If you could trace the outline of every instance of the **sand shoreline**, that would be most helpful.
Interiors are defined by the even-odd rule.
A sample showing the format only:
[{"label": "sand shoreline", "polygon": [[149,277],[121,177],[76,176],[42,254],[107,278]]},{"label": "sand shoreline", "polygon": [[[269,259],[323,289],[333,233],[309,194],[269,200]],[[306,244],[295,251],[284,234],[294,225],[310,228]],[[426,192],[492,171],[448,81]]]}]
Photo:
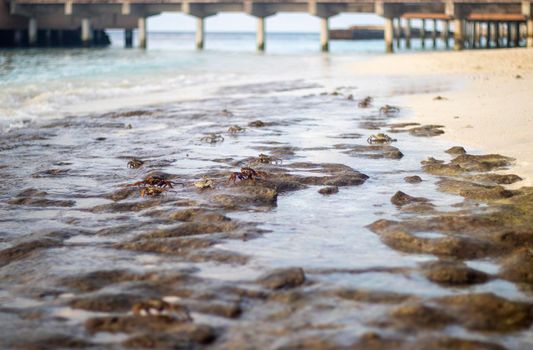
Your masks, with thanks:
[{"label": "sand shoreline", "polygon": [[[405,119],[426,124],[440,124],[445,126],[445,133],[442,137],[463,146],[481,150],[488,153],[497,153],[507,155],[516,159],[516,165],[510,170],[524,178],[517,186],[533,186],[533,139],[532,135],[533,121],[533,49],[502,49],[455,52],[439,52],[381,56],[359,64],[352,70],[358,75],[416,76],[431,75],[433,79],[446,78],[455,78],[463,82],[459,88],[455,87],[443,92],[418,93],[404,96],[406,105],[413,113]],[[445,99],[435,100],[435,96],[441,96]]]}]

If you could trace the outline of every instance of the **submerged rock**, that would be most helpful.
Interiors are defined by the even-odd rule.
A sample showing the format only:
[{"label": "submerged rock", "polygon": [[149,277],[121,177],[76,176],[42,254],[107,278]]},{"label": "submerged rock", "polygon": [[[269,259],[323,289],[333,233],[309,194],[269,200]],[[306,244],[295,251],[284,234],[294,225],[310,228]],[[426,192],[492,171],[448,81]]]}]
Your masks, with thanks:
[{"label": "submerged rock", "polygon": [[319,193],[323,195],[328,195],[335,194],[339,192],[339,188],[336,186],[331,186],[329,187],[325,187],[320,189],[318,192]]},{"label": "submerged rock", "polygon": [[427,279],[443,285],[469,285],[473,284],[484,283],[489,280],[490,276],[483,272],[470,268],[464,263],[453,261],[446,261],[438,260],[440,261],[426,263],[422,265],[422,270]]},{"label": "submerged rock", "polygon": [[441,125],[425,125],[413,128],[412,128],[408,130],[410,134],[414,136],[425,137],[431,137],[438,136],[445,133],[445,132],[441,129],[445,127]]},{"label": "submerged rock", "polygon": [[408,195],[401,191],[397,191],[391,198],[391,203],[397,206],[403,206],[408,204],[417,203],[425,203],[429,202],[429,200],[425,198],[421,197],[415,197]]},{"label": "submerged rock", "polygon": [[259,278],[258,282],[265,287],[269,289],[275,289],[292,288],[297,287],[303,284],[306,280],[305,275],[303,269],[299,268],[285,268],[272,271],[263,276]]},{"label": "submerged rock", "polygon": [[404,181],[411,184],[415,184],[419,183],[423,181],[421,177],[416,175],[412,176],[410,176],[404,177]]}]

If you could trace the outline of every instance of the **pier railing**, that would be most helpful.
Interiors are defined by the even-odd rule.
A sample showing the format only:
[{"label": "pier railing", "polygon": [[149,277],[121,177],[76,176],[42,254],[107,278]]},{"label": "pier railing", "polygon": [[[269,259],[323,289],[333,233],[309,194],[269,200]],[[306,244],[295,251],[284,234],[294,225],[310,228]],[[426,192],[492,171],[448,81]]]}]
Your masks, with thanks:
[{"label": "pier railing", "polygon": [[386,52],[393,52],[395,40],[398,48],[403,41],[406,48],[411,48],[412,20],[420,20],[421,44],[426,45],[427,22],[432,23],[430,34],[434,47],[439,39],[448,47],[452,39],[455,50],[479,47],[524,46],[533,47],[533,0],[325,0],[130,0],[0,0],[0,30],[12,30],[14,38],[21,41],[24,37],[28,46],[36,45],[39,30],[57,31],[79,29],[81,40],[85,45],[92,45],[95,31],[110,28],[124,28],[126,46],[132,46],[132,29],[138,29],[138,46],[145,48],[147,44],[147,18],[165,12],[182,12],[197,18],[196,45],[200,50],[204,45],[205,19],[222,12],[242,12],[257,18],[257,49],[265,50],[265,26],[266,18],[280,12],[295,12],[308,13],[320,18],[320,44],[323,51],[329,50],[329,18],[341,13],[374,13],[385,18],[384,35]]}]

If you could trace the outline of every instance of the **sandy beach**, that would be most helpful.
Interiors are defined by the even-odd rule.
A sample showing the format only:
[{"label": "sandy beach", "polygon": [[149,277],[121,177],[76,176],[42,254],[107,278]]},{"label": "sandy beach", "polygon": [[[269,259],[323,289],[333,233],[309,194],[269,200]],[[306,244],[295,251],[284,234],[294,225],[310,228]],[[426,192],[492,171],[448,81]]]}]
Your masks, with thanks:
[{"label": "sandy beach", "polygon": [[[421,53],[383,56],[357,64],[354,70],[357,74],[400,76],[428,76],[452,78],[456,77],[459,84],[448,91],[440,93],[428,93],[408,95],[405,100],[412,113],[407,117],[408,121],[418,122],[424,124],[440,124],[445,126],[445,133],[443,137],[467,148],[473,148],[484,152],[504,154],[516,158],[516,164],[511,170],[525,179],[518,186],[533,186],[533,140],[532,136],[533,118],[533,49],[502,49],[473,51]],[[437,95],[444,98],[436,100]]]}]

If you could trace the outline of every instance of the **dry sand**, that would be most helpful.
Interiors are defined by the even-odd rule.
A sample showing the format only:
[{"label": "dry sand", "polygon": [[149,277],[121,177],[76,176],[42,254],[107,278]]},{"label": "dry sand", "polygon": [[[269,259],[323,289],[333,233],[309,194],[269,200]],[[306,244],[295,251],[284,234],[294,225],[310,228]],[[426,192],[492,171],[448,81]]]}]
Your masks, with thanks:
[{"label": "dry sand", "polygon": [[[501,49],[490,50],[404,54],[381,56],[358,64],[354,69],[357,74],[400,76],[430,76],[449,79],[456,77],[459,82],[464,82],[446,91],[410,95],[406,96],[405,103],[413,112],[407,119],[426,124],[444,124],[446,133],[444,137],[466,148],[471,147],[490,153],[498,153],[516,158],[516,166],[511,170],[525,179],[519,185],[533,185],[533,49]],[[433,100],[437,95],[443,96],[446,100]]]}]

